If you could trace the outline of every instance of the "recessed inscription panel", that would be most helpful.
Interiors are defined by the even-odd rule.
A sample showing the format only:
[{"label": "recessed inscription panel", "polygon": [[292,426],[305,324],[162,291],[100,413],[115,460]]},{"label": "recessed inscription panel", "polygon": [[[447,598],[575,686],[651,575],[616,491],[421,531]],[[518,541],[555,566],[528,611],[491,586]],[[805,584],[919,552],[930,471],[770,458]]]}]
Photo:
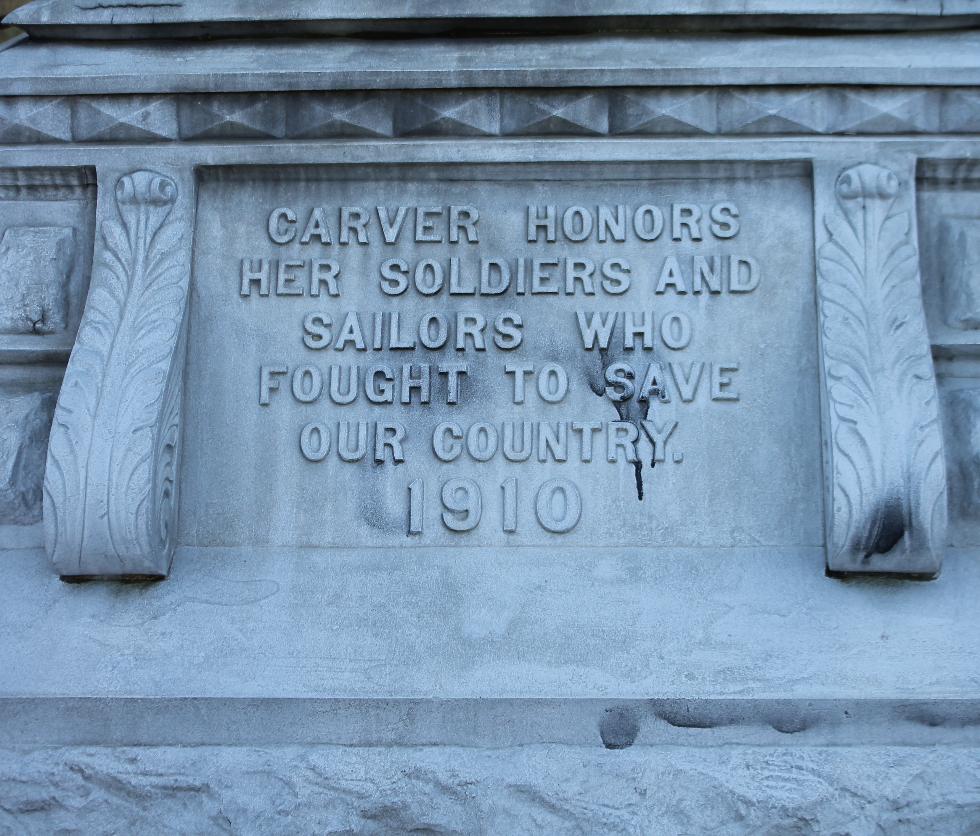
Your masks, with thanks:
[{"label": "recessed inscription panel", "polygon": [[569,545],[679,547],[821,544],[823,535],[814,293],[812,195],[807,170],[779,165],[622,166],[596,165],[209,171],[201,183],[193,283],[181,524],[181,542],[198,545],[375,546]]}]

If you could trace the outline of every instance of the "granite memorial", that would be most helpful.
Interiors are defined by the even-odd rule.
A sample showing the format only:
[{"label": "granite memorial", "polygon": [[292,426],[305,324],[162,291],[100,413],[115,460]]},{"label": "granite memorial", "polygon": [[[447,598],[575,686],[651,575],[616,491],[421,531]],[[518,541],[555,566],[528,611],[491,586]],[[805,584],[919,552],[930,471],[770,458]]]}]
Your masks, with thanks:
[{"label": "granite memorial", "polygon": [[6,18],[23,33],[0,46],[0,828],[19,831],[261,832],[976,832],[980,820],[980,3],[973,0],[731,0],[458,3],[35,0]]}]

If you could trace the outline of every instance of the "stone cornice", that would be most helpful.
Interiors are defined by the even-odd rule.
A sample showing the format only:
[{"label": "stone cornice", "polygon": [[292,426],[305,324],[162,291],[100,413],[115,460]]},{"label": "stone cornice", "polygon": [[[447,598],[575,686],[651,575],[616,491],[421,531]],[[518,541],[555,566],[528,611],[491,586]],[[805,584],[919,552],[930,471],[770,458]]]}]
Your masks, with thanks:
[{"label": "stone cornice", "polygon": [[980,32],[936,32],[911,34],[802,37],[749,35],[685,36],[607,36],[435,40],[316,40],[286,39],[255,41],[91,43],[35,42],[29,39],[0,54],[0,95],[64,95],[421,89],[674,86],[678,87],[860,85],[923,86],[980,85]]},{"label": "stone cornice", "polygon": [[401,2],[390,0],[364,0],[355,4],[341,0],[300,0],[215,2],[211,0],[160,0],[84,2],[73,0],[38,0],[10,15],[10,21],[39,36],[69,39],[129,39],[135,37],[266,37],[279,35],[430,34],[486,32],[533,33],[619,31],[711,31],[793,29],[809,31],[951,28],[976,25],[980,12],[974,0],[788,0],[677,0],[578,0],[503,0],[490,4],[476,0]]}]

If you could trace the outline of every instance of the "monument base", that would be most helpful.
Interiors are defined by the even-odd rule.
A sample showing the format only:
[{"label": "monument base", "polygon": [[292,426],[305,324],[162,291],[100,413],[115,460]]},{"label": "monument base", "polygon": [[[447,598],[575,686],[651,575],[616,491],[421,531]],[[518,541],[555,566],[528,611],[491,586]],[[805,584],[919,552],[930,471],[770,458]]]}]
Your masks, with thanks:
[{"label": "monument base", "polygon": [[769,0],[754,14],[743,0],[522,0],[413,4],[324,0],[96,4],[41,0],[15,13],[26,36],[0,52],[0,823],[9,832],[970,833],[980,831],[980,40],[972,0],[821,0]]}]

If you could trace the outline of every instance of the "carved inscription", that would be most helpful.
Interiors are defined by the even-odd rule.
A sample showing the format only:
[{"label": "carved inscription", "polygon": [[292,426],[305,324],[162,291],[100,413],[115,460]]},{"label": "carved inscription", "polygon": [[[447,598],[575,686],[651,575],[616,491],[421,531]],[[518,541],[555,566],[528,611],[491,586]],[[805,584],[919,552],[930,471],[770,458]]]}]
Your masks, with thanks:
[{"label": "carved inscription", "polygon": [[[571,420],[439,421],[431,431],[431,451],[439,461],[478,464],[497,458],[508,462],[625,461],[635,467],[637,499],[643,500],[642,462],[664,463],[679,421],[658,419],[654,405],[699,398],[736,403],[739,363],[730,359],[688,362],[657,359],[687,349],[695,338],[691,315],[680,311],[602,310],[594,300],[622,300],[636,280],[631,260],[615,254],[618,242],[723,242],[738,236],[741,215],[736,203],[726,200],[707,205],[691,203],[580,206],[526,205],[525,243],[569,246],[588,242],[603,245],[610,255],[599,259],[571,257],[557,250],[542,256],[514,258],[480,251],[481,210],[476,206],[278,207],[271,211],[266,228],[271,244],[352,247],[400,243],[461,245],[472,252],[420,259],[386,258],[379,262],[374,280],[390,307],[373,311],[310,312],[303,319],[303,344],[316,358],[301,364],[263,364],[258,371],[258,405],[269,408],[280,393],[300,403],[433,405],[456,406],[463,397],[472,369],[466,358],[477,351],[501,355],[496,369],[514,406],[536,397],[546,404],[561,404],[569,393],[570,373],[562,363],[515,362],[506,358],[522,345],[527,322],[518,309],[521,296],[565,296],[581,300],[568,324],[576,350],[598,353],[596,394],[613,404],[620,420]],[[517,500],[524,490],[534,496],[534,521],[549,533],[562,534],[574,529],[582,515],[582,490],[566,477],[526,486],[513,477],[488,487],[468,478],[449,478],[436,488],[441,522],[450,532],[468,532],[480,526],[486,494],[499,494],[501,530],[517,531]],[[308,462],[321,462],[333,453],[343,463],[405,464],[408,428],[403,421],[311,421],[300,429],[299,451]],[[659,261],[652,296],[657,300],[692,294],[746,294],[757,290],[762,279],[760,263],[751,255],[707,253],[682,257],[668,250]],[[288,258],[258,255],[241,258],[240,297],[324,296],[342,299],[346,276],[339,258]],[[415,479],[408,487],[408,535],[425,534],[425,483]],[[397,299],[413,295],[439,305],[415,318],[398,311]],[[405,362],[357,362],[362,355],[382,356],[414,352]],[[426,353],[454,348],[459,361],[427,362]],[[478,304],[483,298],[503,299],[508,306],[494,315]],[[464,302],[454,313],[445,312],[456,298]],[[674,448],[672,462],[681,464],[684,454]]]},{"label": "carved inscription", "polygon": [[[792,537],[819,544],[819,486],[796,477],[797,471],[819,472],[819,416],[812,249],[786,245],[813,236],[806,180],[795,172],[770,181],[711,177],[635,183],[617,178],[530,186],[503,178],[485,183],[299,178],[253,182],[222,174],[203,186],[200,242],[219,234],[220,245],[198,247],[189,385],[194,399],[231,420],[196,421],[184,436],[201,451],[188,456],[193,482],[219,479],[228,501],[188,502],[181,511],[187,541],[324,544],[692,543],[763,542],[773,537],[772,513],[789,513]],[[784,425],[810,428],[791,451],[778,439]],[[232,461],[247,461],[262,477],[234,478]],[[784,494],[766,494],[769,474],[790,486]],[[773,215],[779,194],[791,194],[792,204]]]}]

